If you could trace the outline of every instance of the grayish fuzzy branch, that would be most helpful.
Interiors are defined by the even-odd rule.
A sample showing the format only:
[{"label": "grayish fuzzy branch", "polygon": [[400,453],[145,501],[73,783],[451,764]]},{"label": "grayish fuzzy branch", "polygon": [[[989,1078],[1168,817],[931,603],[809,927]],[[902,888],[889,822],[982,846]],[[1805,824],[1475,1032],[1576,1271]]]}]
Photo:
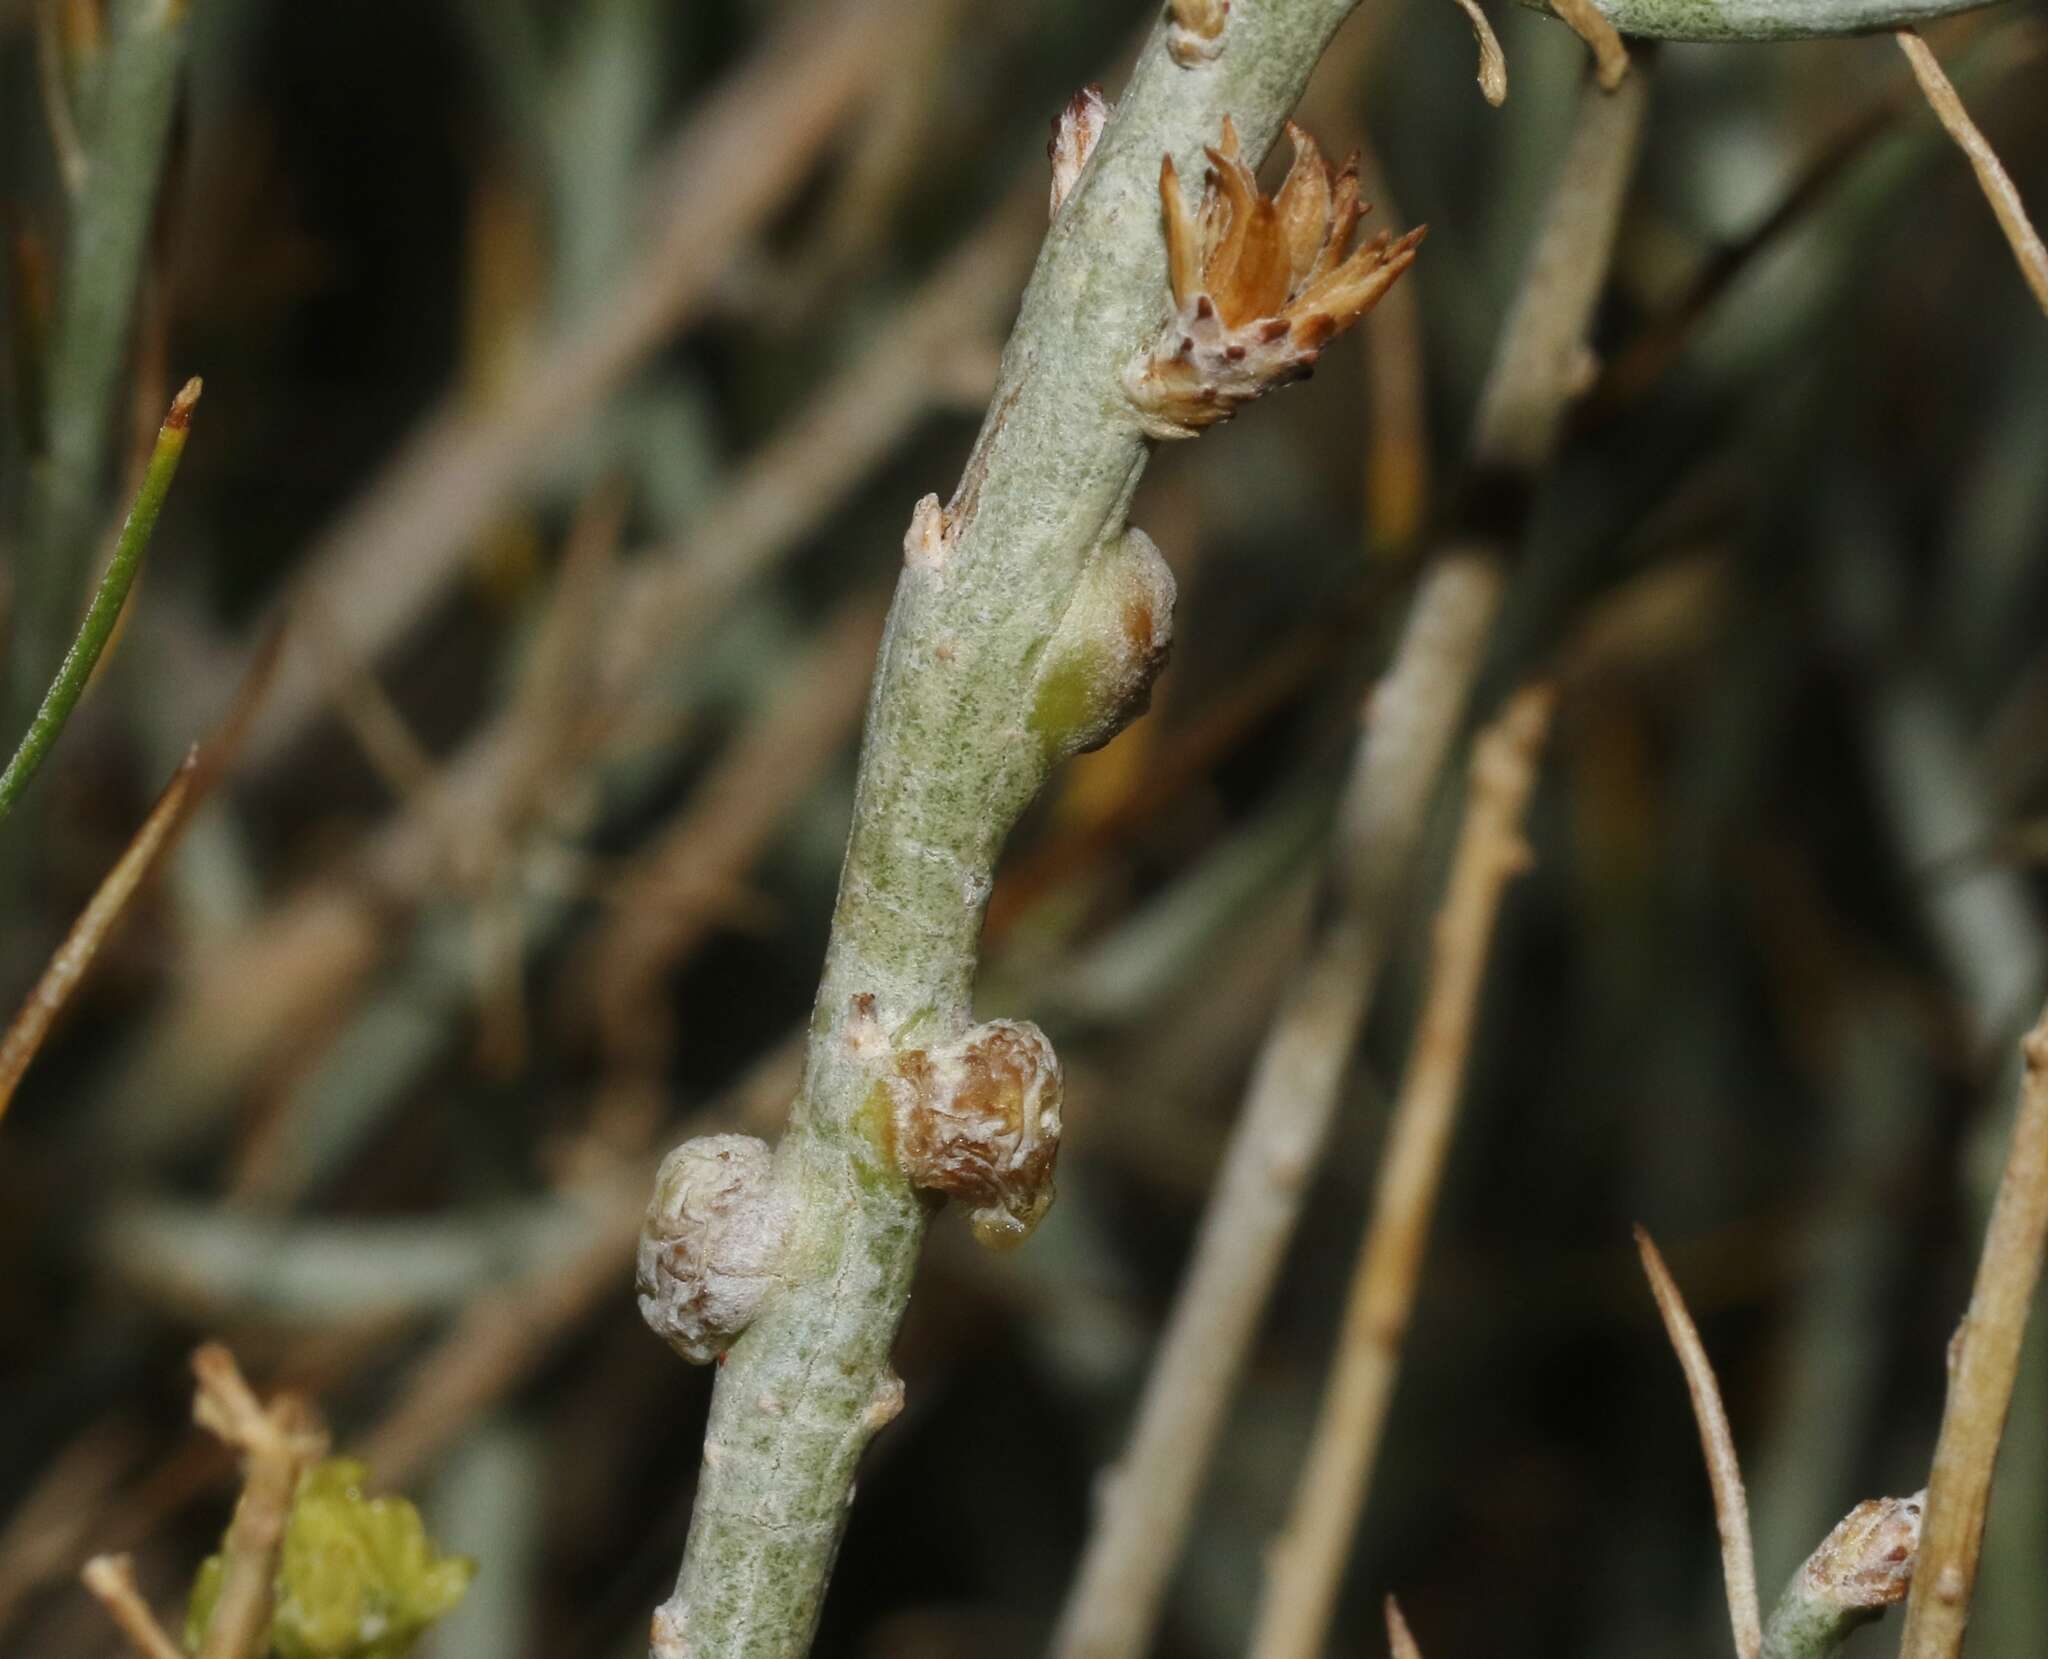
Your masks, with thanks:
[{"label": "grayish fuzzy branch", "polygon": [[653,1617],[656,1659],[787,1659],[808,1649],[864,1447],[902,1402],[887,1361],[934,1199],[907,1176],[897,1156],[898,1097],[949,1073],[944,1056],[962,1056],[949,1113],[1030,1141],[1033,1110],[1055,1108],[1040,1069],[968,1062],[990,1045],[971,1008],[981,920],[1002,841],[1055,762],[1129,719],[1167,636],[1165,567],[1124,518],[1148,448],[1122,384],[1126,365],[1156,337],[1167,308],[1167,265],[1158,204],[1162,152],[1199,178],[1202,152],[1233,118],[1248,156],[1264,155],[1352,0],[1236,0],[1206,54],[1169,53],[1170,22],[1156,30],[1116,111],[1053,220],[1005,356],[994,402],[953,500],[919,504],[879,661],[862,755],[852,831],[800,1089],[770,1177],[791,1215],[775,1286],[721,1363],[687,1551],[675,1594]]},{"label": "grayish fuzzy branch", "polygon": [[[1680,41],[1761,42],[1895,30],[1944,16],[1982,8],[1988,0],[1592,0],[1600,12],[1625,36]],[[1556,13],[1549,0],[1520,0],[1532,9]]]}]

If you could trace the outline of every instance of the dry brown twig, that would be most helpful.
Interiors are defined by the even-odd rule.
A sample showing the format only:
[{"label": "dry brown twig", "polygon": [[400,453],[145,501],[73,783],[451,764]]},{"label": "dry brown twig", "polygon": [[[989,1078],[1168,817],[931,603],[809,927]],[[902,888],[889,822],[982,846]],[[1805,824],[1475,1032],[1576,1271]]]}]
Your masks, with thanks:
[{"label": "dry brown twig", "polygon": [[1334,1366],[1302,1469],[1292,1514],[1271,1553],[1251,1650],[1255,1659],[1312,1659],[1322,1651],[1386,1421],[1463,1084],[1496,918],[1508,885],[1531,861],[1522,830],[1555,697],[1548,687],[1533,687],[1518,694],[1475,742],[1465,817],[1436,925],[1428,991],[1382,1152],[1371,1217],[1359,1256]]},{"label": "dry brown twig", "polygon": [[[222,1573],[219,1593],[196,1659],[257,1659],[271,1618],[278,1553],[300,1476],[327,1449],[327,1437],[311,1408],[301,1397],[284,1393],[265,1405],[255,1396],[226,1347],[210,1342],[193,1353],[196,1381],[194,1420],[241,1456],[244,1486],[222,1545]],[[81,1577],[144,1659],[187,1659],[182,1648],[166,1634],[135,1586],[129,1557],[96,1556],[83,1567]]]},{"label": "dry brown twig", "polygon": [[1476,0],[1454,0],[1467,16],[1473,31],[1479,54],[1478,80],[1483,95],[1491,106],[1498,107],[1505,102],[1508,92],[1507,70],[1502,49],[1489,21]]},{"label": "dry brown twig", "polygon": [[1611,92],[1617,88],[1629,69],[1630,58],[1621,36],[1615,27],[1591,0],[1548,0],[1551,9],[1582,39],[1593,54],[1597,79],[1602,90]]},{"label": "dry brown twig", "polygon": [[132,1557],[124,1554],[95,1556],[84,1564],[80,1576],[85,1587],[102,1605],[135,1651],[145,1659],[189,1659],[180,1646],[167,1634],[135,1584]]},{"label": "dry brown twig", "polygon": [[2040,1279],[2044,1242],[2048,1242],[2048,1010],[2022,1042],[2023,1075],[2017,1119],[1986,1236],[1967,1314],[1950,1345],[1948,1395],[1929,1483],[1920,1562],[1908,1605],[1900,1659],[1955,1659],[1962,1649],[1977,1572],[1994,1465],[2009,1410],[2031,1302]]},{"label": "dry brown twig", "polygon": [[1721,1548],[1725,1589],[1738,1659],[1757,1659],[1762,1643],[1761,1615],[1746,1495],[1733,1438],[1713,1368],[1676,1283],[1648,1232],[1638,1225],[1635,1236],[1642,1263],[1670,1341],[1682,1367],[1695,1414],[1712,1493]]},{"label": "dry brown twig", "polygon": [[274,668],[282,636],[274,632],[258,651],[237,692],[229,714],[205,745],[190,749],[113,868],[108,872],[52,957],[0,1041],[0,1119],[4,1116],[24,1075],[135,896],[177,840],[193,809],[204,799],[237,750]]},{"label": "dry brown twig", "polygon": [[2048,313],[2048,251],[2028,215],[2020,195],[1992,146],[1975,124],[1936,57],[1915,29],[1899,30],[1895,36],[1934,114],[1968,159],[2028,285],[2043,311]]},{"label": "dry brown twig", "polygon": [[1411,1631],[1395,1597],[1389,1595],[1383,1603],[1392,1659],[1423,1659],[1420,1647]]},{"label": "dry brown twig", "polygon": [[310,1405],[298,1395],[278,1395],[265,1407],[244,1379],[228,1349],[211,1342],[194,1352],[192,1363],[198,1382],[193,1418],[242,1457],[244,1486],[222,1544],[223,1570],[218,1598],[199,1649],[198,1659],[255,1659],[271,1616],[278,1553],[301,1473],[325,1454],[328,1440]]}]

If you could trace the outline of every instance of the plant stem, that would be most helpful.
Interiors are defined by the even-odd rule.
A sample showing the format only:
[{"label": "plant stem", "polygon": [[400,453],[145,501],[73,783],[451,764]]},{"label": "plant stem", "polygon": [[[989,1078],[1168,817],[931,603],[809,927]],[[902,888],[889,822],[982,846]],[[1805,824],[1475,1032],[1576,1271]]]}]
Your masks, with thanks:
[{"label": "plant stem", "polygon": [[[1193,69],[1176,65],[1158,28],[1086,168],[1052,224],[1005,356],[996,397],[944,526],[943,551],[904,573],[884,636],[861,760],[854,820],[800,1091],[775,1161],[774,1181],[794,1206],[783,1282],[724,1360],[717,1382],[689,1543],[675,1596],[655,1615],[653,1650],[664,1658],[797,1656],[807,1650],[846,1517],[856,1460],[901,1393],[887,1366],[930,1207],[898,1170],[871,1105],[893,1071],[891,1049],[953,1040],[969,1028],[978,936],[998,849],[1049,769],[1050,745],[1031,692],[1037,661],[1084,591],[1084,573],[1126,545],[1125,513],[1149,450],[1120,387],[1123,368],[1155,337],[1168,302],[1158,202],[1162,151],[1199,178],[1202,150],[1231,115],[1251,156],[1265,153],[1352,0],[1238,0],[1218,56]],[[890,1041],[863,1043],[856,999]]]},{"label": "plant stem", "polygon": [[2012,1141],[1989,1224],[1967,1315],[1950,1345],[1948,1396],[1930,1478],[1920,1562],[1908,1604],[1900,1659],[1956,1659],[1962,1648],[1975,1582],[1993,1471],[2017,1372],[2029,1310],[2039,1280],[2048,1228],[2048,1010],[2021,1044],[2023,1076]]},{"label": "plant stem", "polygon": [[[1265,1037],[1123,1458],[1104,1485],[1100,1511],[1052,1645],[1056,1659],[1128,1659],[1148,1642],[1222,1423],[1332,1123],[1346,1060],[1405,910],[1409,874],[1503,601],[1507,539],[1473,534],[1438,550],[1418,589],[1390,670],[1374,689],[1332,838],[1332,904]],[[1647,76],[1639,71],[1608,95],[1588,85],[1515,309],[1505,326],[1471,436],[1470,464],[1512,503],[1525,503],[1560,431],[1586,329],[1604,280],[1647,104]]]},{"label": "plant stem", "polygon": [[123,526],[111,560],[74,639],[0,779],[0,820],[11,810],[51,750],[76,705],[116,625],[150,543],[158,517],[184,449],[192,411],[200,396],[201,382],[195,377],[177,395],[162,425],[140,487]]},{"label": "plant stem", "polygon": [[1407,1068],[1381,1153],[1373,1208],[1358,1260],[1336,1357],[1286,1528],[1271,1551],[1251,1651],[1255,1659],[1314,1659],[1322,1652],[1386,1423],[1462,1090],[1497,916],[1509,884],[1531,861],[1522,830],[1550,717],[1553,694],[1544,687],[1520,692],[1474,743],[1470,791],[1450,877],[1437,916],[1427,999],[1413,1037]]},{"label": "plant stem", "polygon": [[32,466],[29,528],[17,595],[6,713],[10,728],[28,720],[48,680],[99,540],[101,494],[116,426],[113,417],[186,43],[186,7],[171,0],[122,0],[96,78],[99,87],[84,120],[85,172],[66,242],[46,368],[48,449]]},{"label": "plant stem", "polygon": [[[1598,9],[1624,36],[1681,41],[1761,42],[1894,30],[1948,15],[1982,8],[1995,0],[1595,0]],[[1549,0],[1519,0],[1532,9],[1554,12]]]}]

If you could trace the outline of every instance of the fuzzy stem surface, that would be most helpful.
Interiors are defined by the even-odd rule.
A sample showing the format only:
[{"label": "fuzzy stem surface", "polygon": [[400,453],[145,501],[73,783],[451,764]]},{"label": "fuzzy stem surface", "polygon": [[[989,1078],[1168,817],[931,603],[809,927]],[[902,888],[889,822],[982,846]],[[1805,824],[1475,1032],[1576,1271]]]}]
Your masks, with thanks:
[{"label": "fuzzy stem surface", "polygon": [[846,1519],[858,1457],[902,1395],[887,1366],[931,1206],[898,1171],[889,1144],[886,1086],[895,1053],[956,1038],[969,1028],[978,939],[998,851],[1058,752],[1031,692],[1036,664],[1082,591],[1084,571],[1124,542],[1126,510],[1149,450],[1122,388],[1122,370],[1155,334],[1167,307],[1166,260],[1157,199],[1162,151],[1196,177],[1227,112],[1253,155],[1265,153],[1353,0],[1236,0],[1217,56],[1186,68],[1168,56],[1165,25],[1155,31],[1101,140],[1050,228],[1004,357],[995,397],[944,523],[943,554],[905,569],[883,638],[862,750],[853,825],[800,1087],[774,1170],[795,1211],[782,1282],[724,1360],[717,1382],[688,1545],[676,1592],[653,1618],[656,1659],[786,1659],[807,1651]]},{"label": "fuzzy stem surface", "polygon": [[[1596,7],[1620,33],[1645,39],[1708,42],[1764,42],[1896,30],[1945,16],[1981,8],[1992,0],[1593,0]],[[1520,0],[1523,5],[1556,15],[1548,0]]]}]

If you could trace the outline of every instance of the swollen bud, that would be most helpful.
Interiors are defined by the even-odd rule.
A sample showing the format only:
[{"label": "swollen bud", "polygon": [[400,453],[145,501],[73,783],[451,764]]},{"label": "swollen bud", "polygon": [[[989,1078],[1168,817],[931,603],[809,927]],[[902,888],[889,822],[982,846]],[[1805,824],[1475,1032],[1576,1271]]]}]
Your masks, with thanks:
[{"label": "swollen bud", "polygon": [[1043,655],[1032,683],[1030,724],[1053,762],[1102,746],[1146,710],[1152,685],[1170,653],[1175,583],[1170,569],[1148,536],[1128,527],[1121,537],[1102,545],[1083,572],[1074,598]]}]

